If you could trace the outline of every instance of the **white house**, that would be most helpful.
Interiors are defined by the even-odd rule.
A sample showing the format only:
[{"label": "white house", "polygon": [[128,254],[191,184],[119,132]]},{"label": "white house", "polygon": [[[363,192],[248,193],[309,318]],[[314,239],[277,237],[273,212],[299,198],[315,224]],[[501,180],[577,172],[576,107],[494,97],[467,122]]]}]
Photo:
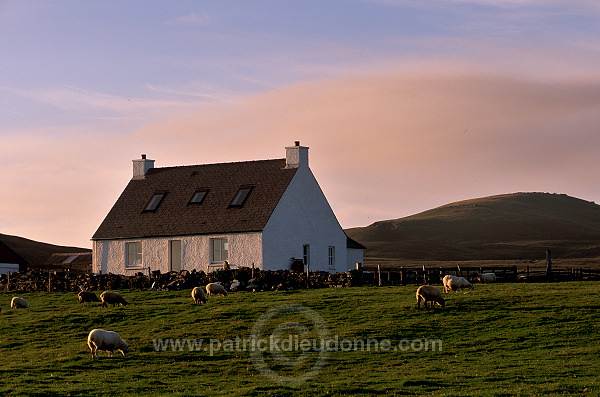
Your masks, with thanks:
[{"label": "white house", "polygon": [[344,271],[362,262],[365,247],[347,237],[340,225],[308,165],[308,148],[296,142],[294,146],[286,147],[286,158],[281,159],[159,168],[154,168],[154,160],[147,159],[145,155],[133,161],[133,177],[93,236],[93,273],[129,274],[158,270],[162,272],[186,270],[209,271],[222,268],[225,260],[233,267],[254,267],[265,270],[289,269],[294,259],[300,260],[312,270],[335,272]]}]

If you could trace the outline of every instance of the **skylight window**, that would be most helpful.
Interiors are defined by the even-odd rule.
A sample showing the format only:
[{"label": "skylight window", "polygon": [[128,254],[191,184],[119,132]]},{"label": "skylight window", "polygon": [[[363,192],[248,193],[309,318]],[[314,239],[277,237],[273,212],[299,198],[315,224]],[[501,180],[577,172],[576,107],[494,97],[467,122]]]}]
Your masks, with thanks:
[{"label": "skylight window", "polygon": [[152,211],[156,211],[156,210],[162,201],[165,195],[165,193],[155,193],[150,200],[144,209],[145,212]]},{"label": "skylight window", "polygon": [[197,205],[201,204],[204,200],[208,192],[208,189],[204,189],[200,190],[197,190],[193,195],[188,204],[193,204]]},{"label": "skylight window", "polygon": [[252,189],[252,187],[241,187],[237,192],[229,205],[229,207],[242,207],[247,199]]}]

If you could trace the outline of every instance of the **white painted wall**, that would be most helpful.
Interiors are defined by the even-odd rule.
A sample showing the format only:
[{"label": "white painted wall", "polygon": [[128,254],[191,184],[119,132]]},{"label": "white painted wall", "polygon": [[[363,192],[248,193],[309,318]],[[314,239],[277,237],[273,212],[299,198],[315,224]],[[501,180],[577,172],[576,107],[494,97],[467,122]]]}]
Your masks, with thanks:
[{"label": "white painted wall", "polygon": [[[96,272],[131,275],[140,272],[147,273],[149,267],[151,271],[159,270],[164,273],[170,271],[169,256],[169,240],[180,240],[182,249],[182,270],[188,270],[207,271],[210,264],[210,238],[228,238],[229,248],[229,264],[233,266],[244,266],[251,267],[253,263],[258,269],[263,260],[261,251],[262,241],[262,233],[238,233],[226,235],[218,234],[213,235],[153,238],[113,240],[99,240],[93,242],[93,257],[92,272]],[[126,258],[126,246],[127,242],[142,242],[142,265],[134,268],[125,268]]]},{"label": "white painted wall", "polygon": [[364,250],[360,249],[347,249],[347,268],[348,270],[352,269],[356,269],[356,263],[361,263],[359,264],[364,265]]},{"label": "white painted wall", "polygon": [[[303,244],[309,244],[311,256],[310,261],[310,271],[317,270],[335,272],[347,270],[347,249],[346,236],[313,174],[307,165],[300,165],[287,190],[283,195],[274,212],[263,231],[263,266],[264,270],[289,269],[291,257],[301,259],[303,255]],[[328,246],[334,246],[336,259],[335,268],[328,268]]]}]

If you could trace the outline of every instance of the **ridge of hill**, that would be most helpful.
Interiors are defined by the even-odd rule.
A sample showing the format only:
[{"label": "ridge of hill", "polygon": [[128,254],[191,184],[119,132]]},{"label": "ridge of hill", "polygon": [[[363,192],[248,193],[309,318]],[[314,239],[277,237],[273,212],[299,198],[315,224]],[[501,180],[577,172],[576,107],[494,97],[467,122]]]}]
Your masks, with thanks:
[{"label": "ridge of hill", "polygon": [[22,237],[12,235],[0,234],[0,240],[18,254],[29,262],[31,267],[41,267],[54,253],[85,252],[91,252],[91,250],[86,248],[73,247],[69,246],[62,246],[45,243],[32,240]]},{"label": "ridge of hill", "polygon": [[403,218],[375,222],[369,226],[346,229],[348,236],[366,246],[365,261],[369,258],[454,261],[483,260],[533,259],[543,257],[546,250],[551,250],[553,255],[565,258],[584,258],[600,256],[600,205],[563,194],[543,193],[513,193],[455,202]]}]

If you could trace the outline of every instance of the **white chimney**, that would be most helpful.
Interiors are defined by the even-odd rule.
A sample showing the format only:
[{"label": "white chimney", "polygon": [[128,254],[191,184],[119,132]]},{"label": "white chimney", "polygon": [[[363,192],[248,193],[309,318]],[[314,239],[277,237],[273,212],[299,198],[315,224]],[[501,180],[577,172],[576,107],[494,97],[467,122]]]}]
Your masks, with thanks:
[{"label": "white chimney", "polygon": [[146,154],[142,154],[140,159],[133,159],[133,179],[144,179],[145,176],[149,169],[154,168],[154,160],[147,159]]},{"label": "white chimney", "polygon": [[308,147],[300,146],[300,141],[295,141],[295,145],[290,147],[286,147],[286,164],[285,168],[291,168],[308,167]]}]

